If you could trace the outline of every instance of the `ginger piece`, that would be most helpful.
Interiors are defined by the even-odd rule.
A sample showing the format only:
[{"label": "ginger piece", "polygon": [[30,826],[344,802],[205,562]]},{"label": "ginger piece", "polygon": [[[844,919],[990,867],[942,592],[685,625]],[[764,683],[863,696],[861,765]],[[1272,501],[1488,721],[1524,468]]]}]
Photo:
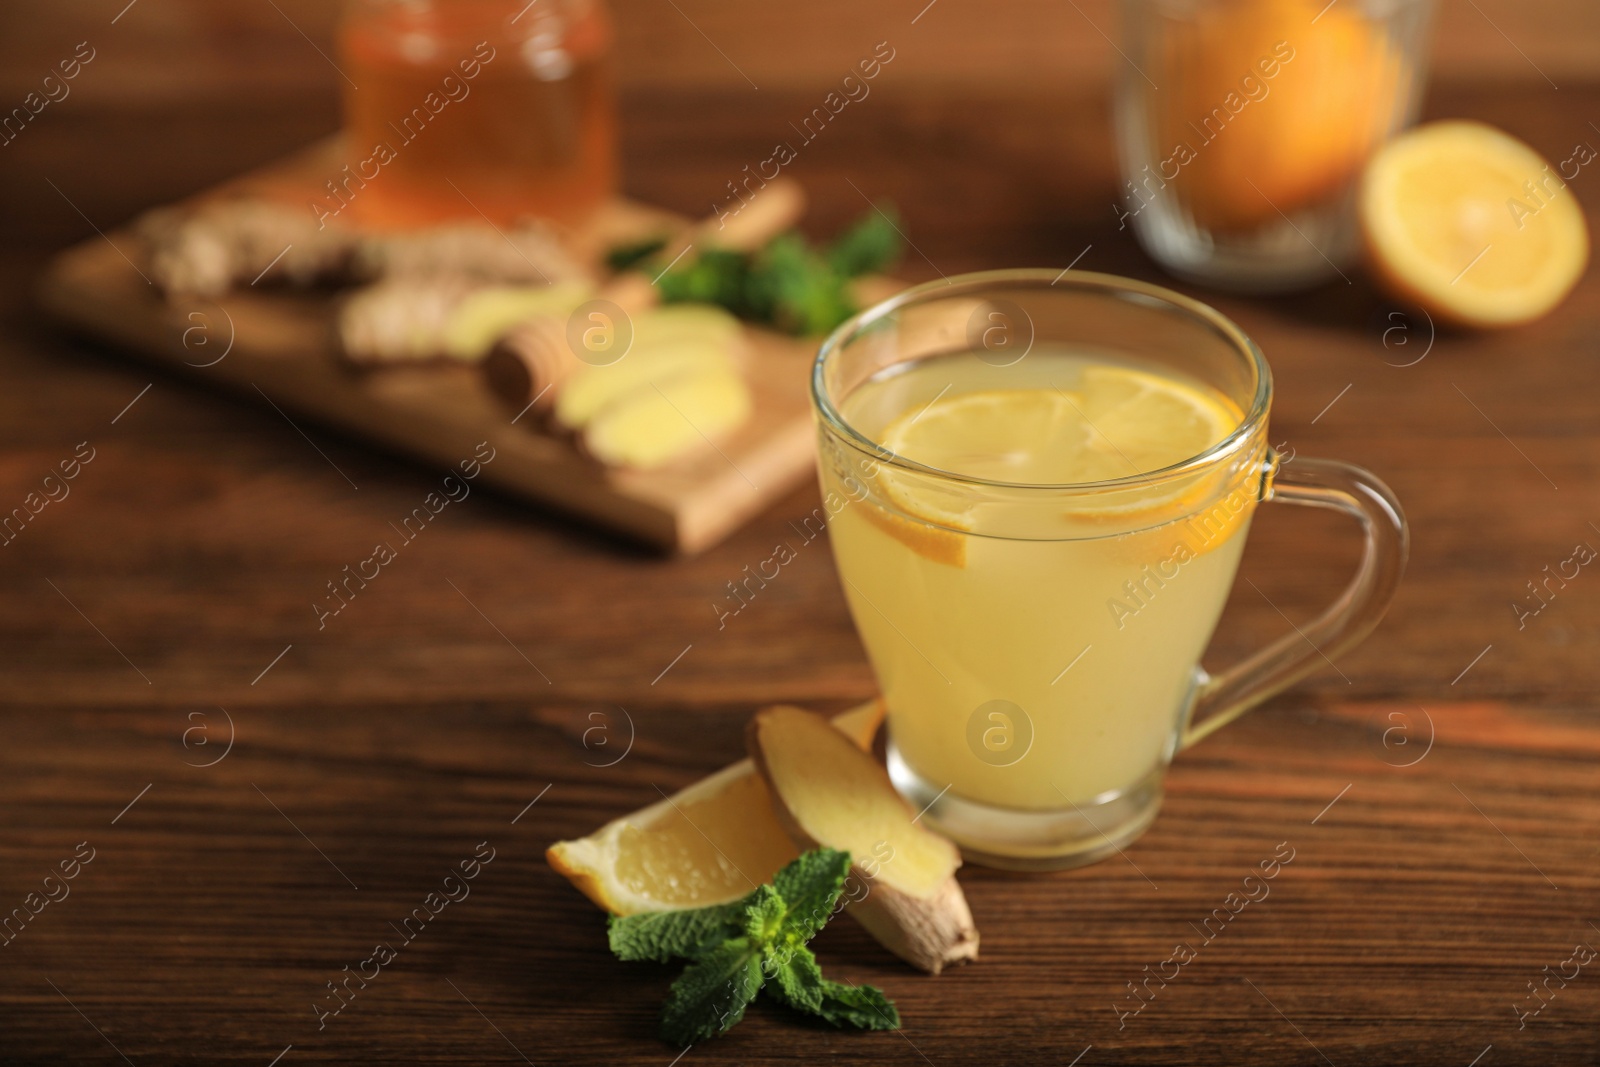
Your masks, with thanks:
[{"label": "ginger piece", "polygon": [[358,291],[347,300],[339,311],[338,330],[345,357],[362,365],[401,365],[427,362],[439,359],[442,336],[450,313],[473,288],[469,282],[440,279],[430,285],[411,282],[381,283]]},{"label": "ginger piece", "polygon": [[555,421],[569,429],[579,429],[609,404],[651,381],[659,382],[695,371],[736,371],[744,342],[741,325],[729,313],[708,305],[675,305],[636,316],[631,320],[632,344],[614,361],[602,363],[583,362],[569,372],[555,401]]},{"label": "ginger piece", "polygon": [[608,465],[645,469],[656,467],[703,441],[714,441],[741,425],[748,418],[751,405],[749,389],[736,373],[727,369],[712,369],[643,384],[605,408],[585,426],[580,440],[586,452]]},{"label": "ginger piece", "polygon": [[747,745],[753,761],[769,786],[779,820],[800,848],[830,847],[850,852],[853,862],[852,874],[868,890],[847,909],[885,948],[915,966],[936,975],[948,963],[977,958],[979,939],[966,900],[953,874],[962,862],[954,844],[915,823],[913,811],[894,789],[884,768],[873,757],[846,741],[820,717],[796,708],[775,707],[758,711],[747,730]]},{"label": "ginger piece", "polygon": [[554,417],[557,425],[570,430],[580,430],[609,405],[649,384],[698,372],[732,372],[732,362],[725,350],[711,343],[690,341],[670,344],[635,353],[616,363],[603,366],[582,366],[569,377],[556,400]]},{"label": "ginger piece", "polygon": [[364,237],[358,244],[353,268],[361,274],[382,277],[382,281],[352,296],[340,313],[339,332],[347,357],[364,365],[409,364],[439,360],[479,361],[518,324],[547,317],[564,324],[568,315],[592,293],[591,280],[545,224],[530,223],[509,232],[484,225],[466,224]]},{"label": "ginger piece", "polygon": [[685,303],[658,308],[633,317],[634,345],[640,349],[683,342],[703,342],[713,344],[730,351],[740,345],[743,337],[743,327],[739,320],[728,311],[714,305]]},{"label": "ginger piece", "polygon": [[566,429],[580,430],[609,406],[638,389],[648,389],[650,382],[662,382],[696,373],[739,373],[729,342],[710,336],[679,336],[636,347],[617,362],[602,366],[582,366],[573,371],[555,401],[555,421]]},{"label": "ginger piece", "polygon": [[565,282],[593,282],[589,274],[575,260],[548,226],[534,219],[507,231],[484,224],[468,223],[419,230],[367,235],[359,243],[354,267],[361,276],[391,279],[455,277],[487,282],[553,285]]},{"label": "ginger piece", "polygon": [[378,283],[352,294],[340,311],[338,327],[345,356],[355,363],[372,366],[407,365],[446,360],[472,362],[484,358],[497,341],[520,322],[550,316],[562,321],[589,293],[578,283],[549,286],[486,286],[462,277],[442,276],[435,278],[399,278]]},{"label": "ginger piece", "polygon": [[208,201],[191,208],[170,208],[149,212],[139,220],[138,229],[149,251],[151,277],[168,296],[216,297],[239,285],[271,280],[300,285],[350,278],[357,240],[345,229],[319,228],[306,211],[267,200],[232,198]]},{"label": "ginger piece", "polygon": [[305,210],[267,199],[240,196],[208,200],[191,207],[167,208],[145,214],[138,226],[149,250],[152,277],[168,295],[215,297],[239,285],[269,279],[300,286],[326,281],[347,282],[375,279],[464,279],[484,283],[542,285],[593,281],[548,225],[534,219],[508,231],[473,222],[418,230],[363,234],[347,227],[319,225]]}]

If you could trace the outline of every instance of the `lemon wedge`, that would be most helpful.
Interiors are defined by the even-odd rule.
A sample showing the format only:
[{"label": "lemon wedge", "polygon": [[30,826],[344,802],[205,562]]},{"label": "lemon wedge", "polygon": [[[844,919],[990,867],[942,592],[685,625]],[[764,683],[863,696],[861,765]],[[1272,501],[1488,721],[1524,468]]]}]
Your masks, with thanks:
[{"label": "lemon wedge", "polygon": [[[554,843],[546,852],[547,862],[601,908],[618,915],[702,907],[739,899],[754,890],[799,853],[774,813],[767,787],[749,758],[733,764],[651,805],[614,820],[584,838]],[[885,712],[879,699],[833,716],[833,725],[864,749],[869,749]]]},{"label": "lemon wedge", "polygon": [[1589,242],[1584,215],[1557,171],[1528,146],[1491,126],[1469,121],[1445,121],[1419,127],[1395,139],[1370,161],[1361,186],[1359,213],[1365,244],[1379,280],[1397,297],[1418,304],[1440,319],[1471,326],[1500,327],[1528,322],[1552,310],[1575,286],[1587,262]]}]

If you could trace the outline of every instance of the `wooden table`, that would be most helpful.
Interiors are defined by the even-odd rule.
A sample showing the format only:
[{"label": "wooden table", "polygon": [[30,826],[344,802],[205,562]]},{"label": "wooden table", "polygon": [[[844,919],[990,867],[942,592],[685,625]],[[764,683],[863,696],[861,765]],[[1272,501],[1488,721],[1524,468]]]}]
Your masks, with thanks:
[{"label": "wooden table", "polygon": [[[61,861],[93,852],[69,887],[0,951],[0,1063],[669,1063],[677,1053],[651,1036],[670,971],[608,958],[600,915],[543,863],[544,849],[737,758],[744,718],[763,701],[837,708],[873,692],[823,540],[802,546],[791,524],[818,503],[809,487],[704,557],[668,561],[482,492],[452,509],[321,632],[310,604],[436,483],[436,474],[59,337],[29,310],[25,290],[47,250],[93,231],[42,183],[49,177],[102,229],[133,208],[131,188],[176,195],[324,131],[332,113],[259,112],[249,137],[202,99],[168,120],[170,152],[138,148],[140,125],[62,110],[60,137],[108,139],[102,172],[50,173],[48,148],[6,181],[35,191],[58,236],[1,256],[0,511],[17,504],[83,441],[95,452],[70,489],[1,549],[0,910],[17,907]],[[726,1039],[691,1051],[682,1062],[1446,1064],[1590,1062],[1596,1054],[1600,979],[1584,969],[1519,1028],[1530,987],[1600,935],[1600,725],[1594,720],[1600,579],[1581,574],[1521,630],[1511,604],[1581,541],[1600,546],[1600,277],[1592,272],[1566,306],[1541,324],[1497,336],[1452,335],[1400,316],[1357,275],[1301,298],[1214,301],[1259,340],[1278,376],[1273,442],[1370,466],[1395,486],[1415,531],[1411,571],[1387,622],[1361,650],[1177,760],[1163,817],[1126,855],[1081,871],[1031,878],[972,868],[961,876],[984,938],[982,961],[931,980],[896,964],[847,921],[823,932],[818,954],[837,975],[884,986],[907,1020],[901,1034],[848,1035],[810,1028],[764,1005]],[[1158,277],[1114,222],[1104,101],[944,98],[880,93],[796,166],[825,233],[864,208],[861,193],[898,200],[917,246],[906,272],[920,278],[985,266],[1058,264]],[[809,98],[781,94],[638,96],[627,101],[631,190],[690,212]],[[1337,520],[1275,508],[1256,524],[1240,583],[1212,653],[1220,664],[1310,615],[1344,578],[1355,546]],[[1443,86],[1429,109],[1496,121],[1560,160],[1600,113],[1600,86]],[[452,905],[323,1030],[312,1006],[463,858],[494,850],[468,899]],[[1295,856],[1275,881],[1134,1017],[1125,987],[1162,963],[1281,842]],[[723,630],[715,619],[725,584],[788,540],[798,558]],[[1585,170],[1571,188],[1600,214],[1600,177]]]}]

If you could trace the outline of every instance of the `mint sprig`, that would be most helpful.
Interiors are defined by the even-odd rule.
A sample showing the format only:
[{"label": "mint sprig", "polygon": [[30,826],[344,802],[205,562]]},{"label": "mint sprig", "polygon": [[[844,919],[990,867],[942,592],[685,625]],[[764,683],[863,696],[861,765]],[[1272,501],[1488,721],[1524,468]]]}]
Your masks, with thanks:
[{"label": "mint sprig", "polygon": [[674,1045],[689,1045],[724,1033],[741,1019],[747,1007],[764,988],[774,999],[838,1027],[868,1030],[896,1029],[900,1023],[896,1007],[879,989],[828,980],[807,945],[835,911],[851,866],[848,852],[820,848],[801,856],[777,873],[771,885],[763,885],[740,901],[698,909],[635,915],[610,919],[607,936],[613,953],[620,959],[662,961],[681,957],[691,961],[671,989],[662,1013],[661,1036]]},{"label": "mint sprig", "polygon": [[887,270],[897,260],[905,244],[893,206],[874,207],[826,248],[815,248],[800,234],[792,231],[777,235],[753,252],[711,247],[666,261],[673,242],[661,237],[615,247],[607,255],[612,270],[634,270],[651,274],[664,303],[697,302],[720,305],[744,320],[765,324],[797,336],[826,334],[858,310],[849,284],[858,276]]},{"label": "mint sprig", "polygon": [[741,933],[745,912],[745,901],[697,909],[639,914],[610,920],[608,931],[609,946],[618,959],[664,962],[677,958],[698,959],[711,949]]}]

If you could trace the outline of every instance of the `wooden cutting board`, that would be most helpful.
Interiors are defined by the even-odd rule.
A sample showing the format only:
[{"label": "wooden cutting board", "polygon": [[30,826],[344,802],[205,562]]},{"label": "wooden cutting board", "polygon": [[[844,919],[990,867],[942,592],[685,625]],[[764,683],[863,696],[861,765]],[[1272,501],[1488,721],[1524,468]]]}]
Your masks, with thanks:
[{"label": "wooden cutting board", "polygon": [[[738,431],[650,471],[611,470],[581,455],[569,442],[542,430],[531,415],[520,418],[483,389],[475,369],[442,366],[366,372],[349,366],[338,355],[335,294],[246,288],[217,299],[170,302],[144,278],[139,239],[119,230],[66,250],[50,264],[39,290],[45,308],[64,323],[133,355],[260,402],[267,400],[292,419],[304,418],[452,470],[486,440],[497,453],[480,478],[508,494],[546,505],[671,552],[693,554],[712,546],[812,475],[814,450],[806,380],[817,342],[749,327],[748,377],[752,390],[753,414]],[[646,237],[685,220],[660,210],[620,198],[605,206],[576,241],[594,248]],[[315,187],[318,178],[337,171],[338,143],[328,141],[224,186],[274,192]]]}]

